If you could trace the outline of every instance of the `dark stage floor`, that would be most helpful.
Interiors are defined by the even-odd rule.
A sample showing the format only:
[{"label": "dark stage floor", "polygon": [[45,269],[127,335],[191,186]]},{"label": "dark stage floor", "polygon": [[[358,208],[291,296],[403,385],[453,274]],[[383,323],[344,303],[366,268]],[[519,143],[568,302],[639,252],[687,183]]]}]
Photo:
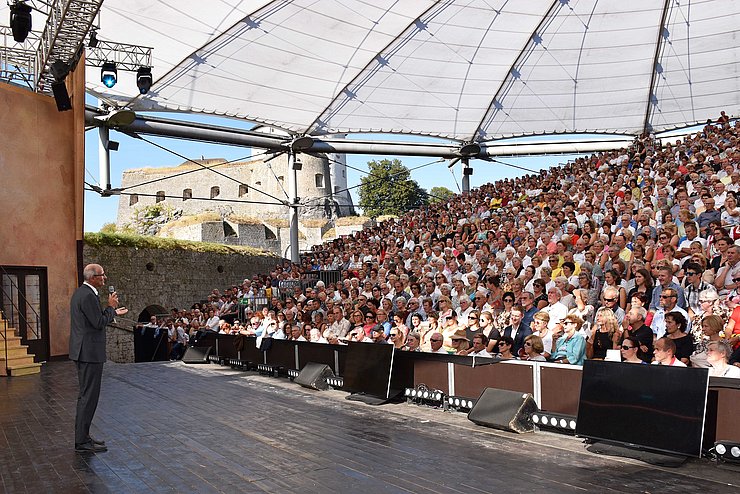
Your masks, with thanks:
[{"label": "dark stage floor", "polygon": [[585,451],[579,439],[547,433],[518,436],[476,426],[461,415],[402,404],[374,407],[346,400],[340,391],[312,392],[282,379],[273,379],[214,366],[187,366],[181,363],[106,364],[101,401],[93,431],[108,444],[109,452],[83,456],[73,451],[73,421],[77,378],[71,362],[46,363],[41,375],[0,380],[0,475],[2,492],[169,492],[382,493],[409,492],[616,492],[687,493],[738,492],[740,485],[738,471],[719,467],[705,460],[694,460],[678,469],[662,469],[632,460],[598,456]]}]

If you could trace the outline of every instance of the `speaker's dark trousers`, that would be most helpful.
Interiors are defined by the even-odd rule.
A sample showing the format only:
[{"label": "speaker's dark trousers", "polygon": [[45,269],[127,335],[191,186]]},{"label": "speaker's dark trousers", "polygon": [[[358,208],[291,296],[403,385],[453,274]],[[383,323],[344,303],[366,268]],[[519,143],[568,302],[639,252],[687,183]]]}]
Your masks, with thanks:
[{"label": "speaker's dark trousers", "polygon": [[77,400],[75,427],[75,444],[82,444],[87,443],[90,439],[89,431],[98,403],[100,392],[103,367],[104,363],[101,362],[97,363],[76,361],[79,384],[79,394]]}]

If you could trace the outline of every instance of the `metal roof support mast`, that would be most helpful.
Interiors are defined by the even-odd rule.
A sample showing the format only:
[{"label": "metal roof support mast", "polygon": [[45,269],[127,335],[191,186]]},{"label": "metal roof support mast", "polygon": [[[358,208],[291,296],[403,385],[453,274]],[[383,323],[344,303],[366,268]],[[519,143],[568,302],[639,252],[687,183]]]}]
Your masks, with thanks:
[{"label": "metal roof support mast", "polygon": [[290,144],[290,150],[288,154],[288,191],[289,199],[288,203],[289,211],[290,251],[290,256],[291,262],[296,264],[300,263],[298,221],[300,197],[298,197],[298,173],[302,168],[302,164],[296,155],[300,152],[311,148],[314,142],[313,138],[307,136],[294,139]]}]

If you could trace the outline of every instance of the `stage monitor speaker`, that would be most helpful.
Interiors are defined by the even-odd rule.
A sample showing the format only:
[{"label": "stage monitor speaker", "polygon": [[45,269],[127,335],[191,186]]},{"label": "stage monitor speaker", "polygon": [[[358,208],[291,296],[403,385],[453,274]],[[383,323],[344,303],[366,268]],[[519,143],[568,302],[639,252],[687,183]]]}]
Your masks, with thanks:
[{"label": "stage monitor speaker", "polygon": [[326,380],[329,377],[334,377],[334,374],[330,367],[326,365],[313,362],[308,362],[293,381],[297,383],[301,386],[317,390],[325,390],[329,388]]},{"label": "stage monitor speaker", "polygon": [[518,433],[532,432],[534,428],[532,417],[539,409],[531,394],[493,388],[486,388],[468,414],[468,419],[477,424]]},{"label": "stage monitor speaker", "polygon": [[187,364],[205,364],[209,363],[208,357],[211,353],[212,347],[188,347],[182,359],[183,362]]}]

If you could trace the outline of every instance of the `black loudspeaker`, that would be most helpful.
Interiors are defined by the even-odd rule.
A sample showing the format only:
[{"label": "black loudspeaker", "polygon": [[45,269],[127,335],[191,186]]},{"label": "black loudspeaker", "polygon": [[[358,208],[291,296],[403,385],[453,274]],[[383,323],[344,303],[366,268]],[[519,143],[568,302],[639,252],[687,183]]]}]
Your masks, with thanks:
[{"label": "black loudspeaker", "polygon": [[188,347],[182,359],[183,362],[187,364],[205,364],[209,363],[208,358],[211,351],[213,347]]},{"label": "black loudspeaker", "polygon": [[72,109],[71,101],[65,83],[62,81],[52,83],[52,90],[57,107],[59,112],[67,111]]},{"label": "black loudspeaker", "polygon": [[474,175],[473,174],[473,168],[471,167],[467,167],[463,168],[463,175],[468,176]]},{"label": "black loudspeaker", "polygon": [[328,389],[328,385],[326,381],[327,377],[334,377],[334,374],[330,367],[324,364],[309,362],[303,368],[294,380],[297,383],[301,386],[317,390],[324,390]]},{"label": "black loudspeaker", "polygon": [[531,394],[493,388],[486,388],[468,414],[468,419],[477,424],[518,433],[533,432],[534,428],[532,420],[532,414],[540,411]]}]

